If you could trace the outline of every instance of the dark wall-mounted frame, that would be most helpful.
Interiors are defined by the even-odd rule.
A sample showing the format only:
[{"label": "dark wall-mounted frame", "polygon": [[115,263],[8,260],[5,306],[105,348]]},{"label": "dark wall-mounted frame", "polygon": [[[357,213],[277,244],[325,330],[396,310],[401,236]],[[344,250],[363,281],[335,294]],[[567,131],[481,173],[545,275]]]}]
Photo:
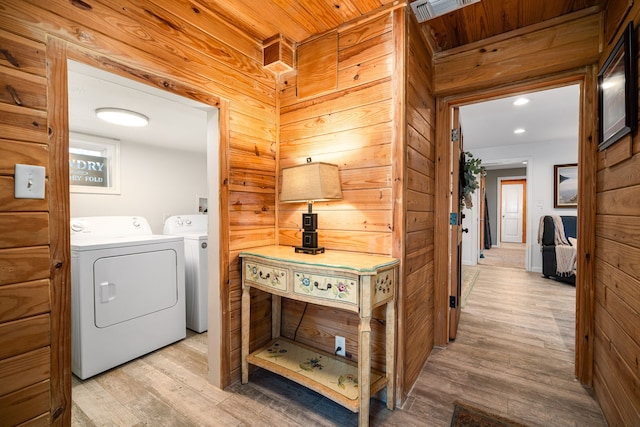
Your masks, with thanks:
[{"label": "dark wall-mounted frame", "polygon": [[637,73],[634,23],[630,22],[598,74],[598,108],[599,128],[598,149],[602,150],[610,146],[624,136],[635,132],[637,125]]},{"label": "dark wall-mounted frame", "polygon": [[564,164],[562,165],[554,165],[554,208],[577,208],[578,186],[578,168],[577,164]]}]

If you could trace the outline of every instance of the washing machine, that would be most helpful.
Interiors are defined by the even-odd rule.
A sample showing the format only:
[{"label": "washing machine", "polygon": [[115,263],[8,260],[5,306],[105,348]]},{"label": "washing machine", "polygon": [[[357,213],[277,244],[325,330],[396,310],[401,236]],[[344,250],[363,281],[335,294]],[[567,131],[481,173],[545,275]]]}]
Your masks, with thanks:
[{"label": "washing machine", "polygon": [[172,216],[166,219],[163,231],[164,235],[176,235],[184,237],[185,261],[185,282],[186,304],[186,327],[198,333],[206,331],[208,327],[208,290],[207,235],[208,215],[199,215],[186,215]]},{"label": "washing machine", "polygon": [[85,379],[186,337],[184,269],[184,247],[183,238],[178,236],[154,235],[145,217],[110,216],[106,217],[84,217],[71,219],[72,339],[72,372],[80,378]]}]

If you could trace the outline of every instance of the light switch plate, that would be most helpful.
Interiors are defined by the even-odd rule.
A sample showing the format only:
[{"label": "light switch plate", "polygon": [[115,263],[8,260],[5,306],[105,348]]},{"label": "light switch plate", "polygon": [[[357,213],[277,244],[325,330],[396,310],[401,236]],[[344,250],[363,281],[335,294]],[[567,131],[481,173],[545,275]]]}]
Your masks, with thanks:
[{"label": "light switch plate", "polygon": [[15,198],[30,199],[44,199],[45,191],[45,178],[46,174],[45,167],[39,166],[16,164],[15,168],[14,183],[15,181],[14,196]]}]

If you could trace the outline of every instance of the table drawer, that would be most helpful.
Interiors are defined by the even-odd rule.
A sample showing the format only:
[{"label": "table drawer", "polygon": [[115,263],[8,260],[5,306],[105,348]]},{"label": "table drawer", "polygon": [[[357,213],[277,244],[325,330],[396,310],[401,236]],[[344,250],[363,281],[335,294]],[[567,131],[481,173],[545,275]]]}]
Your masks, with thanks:
[{"label": "table drawer", "polygon": [[284,292],[288,292],[288,270],[275,267],[270,265],[252,262],[250,261],[245,261],[245,276],[246,280],[265,287],[279,290]]},{"label": "table drawer", "polygon": [[358,281],[352,278],[333,276],[306,272],[294,271],[294,277],[293,292],[299,294],[326,300],[330,300],[357,306],[358,302]]}]

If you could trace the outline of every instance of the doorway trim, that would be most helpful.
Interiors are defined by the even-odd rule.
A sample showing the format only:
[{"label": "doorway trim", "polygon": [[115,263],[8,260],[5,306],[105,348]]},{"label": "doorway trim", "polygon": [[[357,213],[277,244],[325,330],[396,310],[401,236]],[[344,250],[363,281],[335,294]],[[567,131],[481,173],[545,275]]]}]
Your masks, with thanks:
[{"label": "doorway trim", "polygon": [[[60,77],[53,79],[57,83],[50,87],[51,98],[61,100],[58,104],[66,106],[62,112],[57,111],[50,114],[61,123],[58,152],[68,153],[69,143],[67,79],[67,60],[73,60],[109,72],[218,109],[218,135],[213,135],[207,131],[207,144],[209,219],[209,230],[220,237],[216,243],[209,240],[209,263],[219,268],[209,268],[209,311],[220,314],[216,319],[209,315],[208,354],[209,382],[222,389],[230,383],[229,372],[230,359],[228,350],[230,317],[228,310],[222,308],[228,307],[228,291],[221,286],[228,282],[228,257],[225,249],[228,243],[228,215],[226,207],[227,197],[222,185],[228,174],[228,149],[229,103],[212,94],[187,84],[172,76],[165,76],[124,63],[115,61],[67,42],[61,41],[67,54],[55,58],[56,63],[49,67],[64,75],[64,80]],[[58,224],[60,231],[68,237],[70,225],[68,221]],[[70,318],[71,302],[69,293],[65,311],[61,316]],[[71,334],[71,321],[59,324],[65,329],[64,334]],[[65,205],[59,209],[69,212],[69,198],[67,194]],[[60,173],[68,177],[68,161]],[[207,129],[211,129],[212,114],[208,113]],[[212,164],[213,154],[218,154],[218,161]]]},{"label": "doorway trim", "polygon": [[[453,109],[466,104],[574,84],[580,85],[580,104],[578,148],[579,190],[578,215],[578,233],[581,237],[578,241],[576,296],[575,373],[581,384],[592,385],[593,377],[594,297],[594,268],[593,257],[595,249],[595,210],[596,194],[595,179],[597,163],[597,141],[596,88],[597,65],[590,65],[573,70],[500,87],[491,87],[477,91],[437,98],[436,154],[438,160],[436,166],[436,206],[435,241],[443,244],[448,241],[448,223],[444,219],[448,217],[448,191],[452,180],[449,164],[449,134],[451,127]],[[448,276],[451,267],[448,262],[449,253],[442,256],[436,256],[434,272],[434,345],[440,346],[448,344],[448,291],[450,287]]]}]

